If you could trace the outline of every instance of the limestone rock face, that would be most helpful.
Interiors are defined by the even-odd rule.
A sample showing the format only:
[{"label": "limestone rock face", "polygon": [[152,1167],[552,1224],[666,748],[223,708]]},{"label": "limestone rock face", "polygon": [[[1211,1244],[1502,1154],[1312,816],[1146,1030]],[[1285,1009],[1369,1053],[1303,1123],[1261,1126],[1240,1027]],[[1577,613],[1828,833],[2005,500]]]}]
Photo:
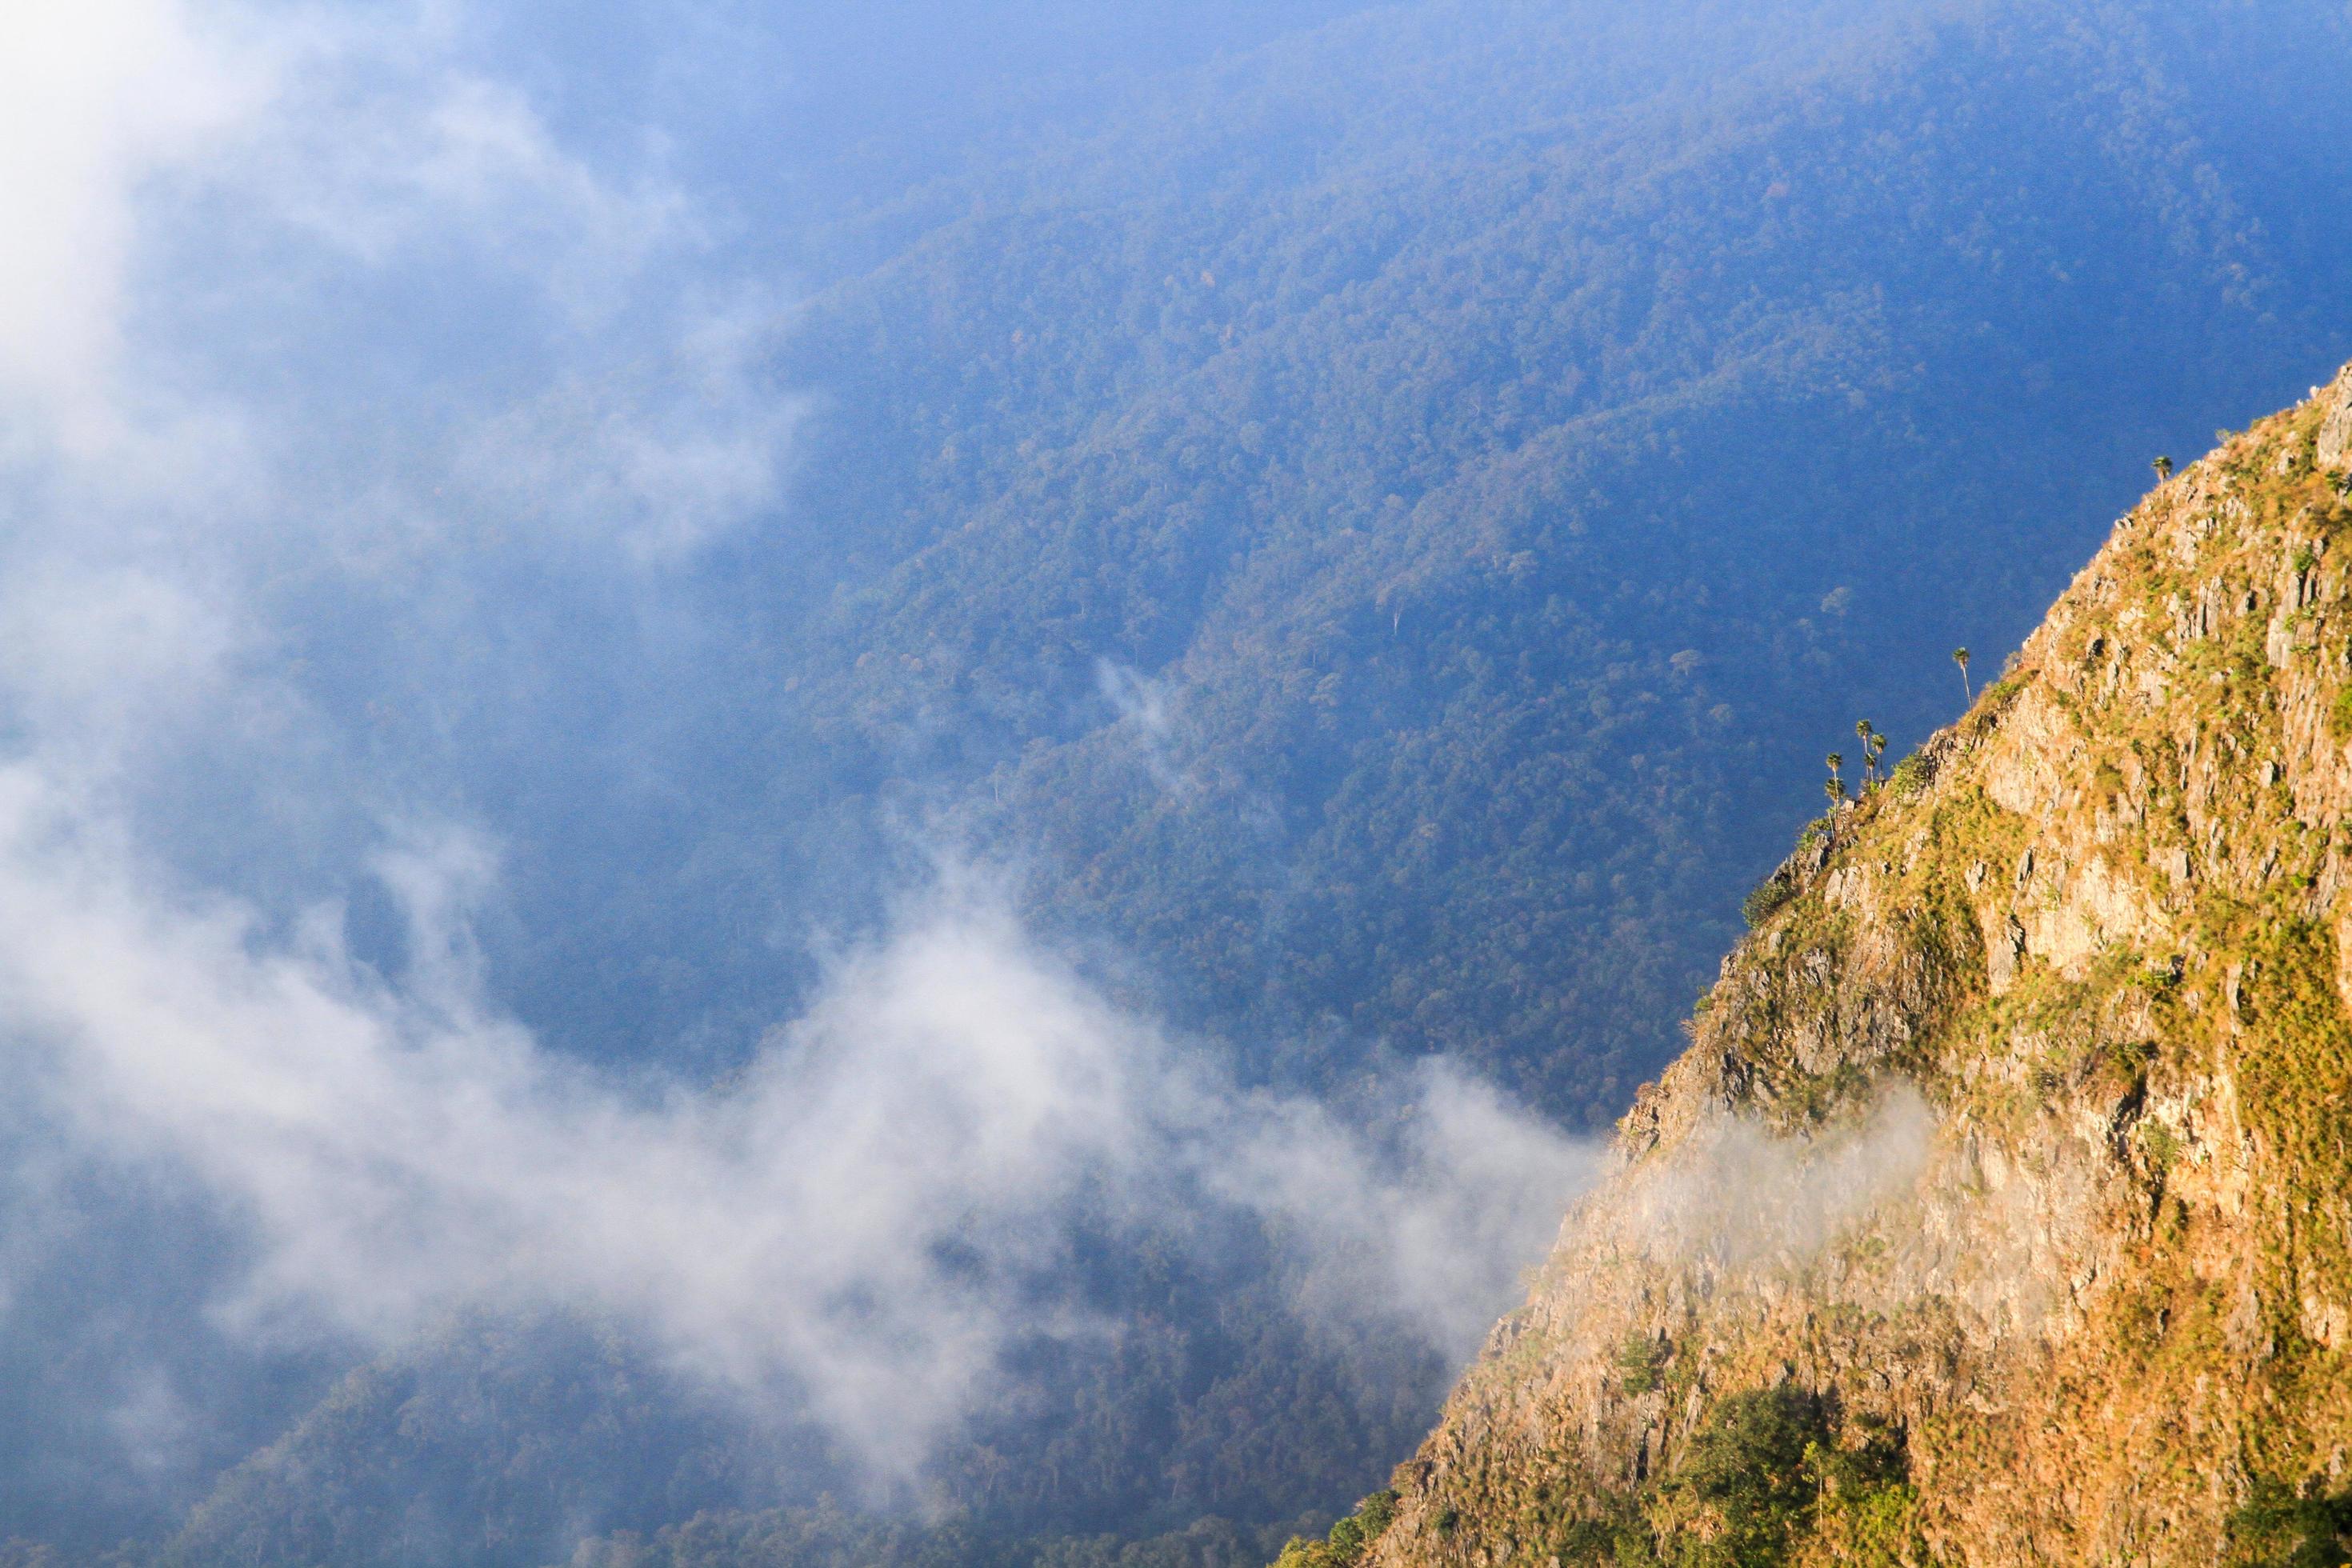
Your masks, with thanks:
[{"label": "limestone rock face", "polygon": [[2332,470],[2352,466],[2352,370],[2348,370],[2321,395],[2325,412],[2317,430],[2315,445],[2315,461],[2322,469]]},{"label": "limestone rock face", "polygon": [[[1816,827],[1777,874],[1795,893],[1739,945],[1692,1023],[1692,1047],[1624,1119],[1615,1174],[1571,1215],[1526,1306],[1501,1325],[1416,1458],[1399,1471],[1396,1517],[1365,1560],[1384,1566],[1711,1561],[2207,1564],[2229,1555],[2257,1496],[2352,1497],[2352,512],[2336,476],[2352,459],[2352,367],[2307,403],[2230,440],[2125,516],[2000,681],[1869,797]],[[1768,1408],[1811,1443],[1780,1513],[1767,1465],[1736,1466]]]}]

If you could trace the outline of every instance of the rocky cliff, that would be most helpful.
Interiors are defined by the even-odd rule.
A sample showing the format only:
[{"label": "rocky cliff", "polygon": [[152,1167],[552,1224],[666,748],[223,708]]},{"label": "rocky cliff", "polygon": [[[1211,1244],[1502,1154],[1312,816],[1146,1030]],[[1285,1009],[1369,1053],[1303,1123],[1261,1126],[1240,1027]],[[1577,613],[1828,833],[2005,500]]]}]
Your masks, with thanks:
[{"label": "rocky cliff", "polygon": [[1293,1557],[1382,1564],[2340,1562],[2352,1473],[2352,367],[2327,386],[2162,482],[2128,516],[1963,719],[1818,823],[1749,906],[1755,921],[1691,1021],[1689,1049],[1621,1123],[1619,1168],[1570,1219],[1525,1308],[1500,1325],[1433,1434],[1368,1517]]}]

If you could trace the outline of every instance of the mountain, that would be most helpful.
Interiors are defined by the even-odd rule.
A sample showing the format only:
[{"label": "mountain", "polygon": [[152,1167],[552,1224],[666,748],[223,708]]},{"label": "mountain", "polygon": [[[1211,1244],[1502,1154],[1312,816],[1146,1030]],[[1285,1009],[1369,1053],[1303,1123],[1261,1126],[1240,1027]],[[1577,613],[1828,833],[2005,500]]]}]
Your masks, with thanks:
[{"label": "mountain", "polygon": [[1689,1024],[1690,1047],[1622,1121],[1617,1173],[1571,1216],[1527,1305],[1498,1327],[1433,1436],[1338,1544],[1295,1544],[1286,1564],[1971,1563],[2300,1563],[2340,1561],[2352,1534],[2352,848],[2344,839],[2352,774],[2352,366],[2301,405],[2234,435],[2135,506],[1968,715],[1818,821],[1749,903],[1756,919]]},{"label": "mountain", "polygon": [[[725,1081],[822,974],[808,933],[853,938],[940,851],[1019,869],[1028,922],[1076,964],[1246,1084],[1309,1091],[1374,1129],[1400,1115],[1398,1062],[1449,1056],[1571,1129],[1604,1130],[1665,1063],[1753,885],[1819,798],[1811,763],[1865,715],[1907,744],[1962,698],[1947,648],[2012,645],[2140,482],[2147,456],[2299,389],[2314,359],[2352,352],[2352,205],[2331,200],[2352,118],[2352,19],[2335,0],[1620,5],[1408,0],[1150,76],[1084,121],[972,136],[920,177],[885,182],[790,258],[808,283],[770,369],[807,398],[787,502],[696,560],[678,605],[593,604],[526,573],[473,632],[385,609],[314,617],[349,638],[346,706],[385,778],[460,757],[457,805],[506,845],[509,878],[479,935],[488,985],[551,1047],[647,1083]],[[330,1350],[276,1377],[247,1341],[199,1339],[213,1280],[80,1282],[81,1264],[18,1271],[0,1441],[0,1519],[61,1542],[163,1538],[184,1562],[416,1561],[536,1568],[591,1535],[617,1553],[849,1563],[988,1552],[1256,1562],[1264,1528],[1346,1506],[1420,1438],[1458,1368],[1422,1344],[1331,1344],[1270,1237],[1237,1233],[1208,1258],[1151,1234],[1086,1238],[1076,1295],[1118,1332],[1020,1357],[1003,1399],[920,1467],[940,1533],[826,1509],[855,1490],[820,1451],[778,1464],[588,1329]],[[153,1307],[118,1318],[195,1364],[172,1469],[89,1487],[118,1437],[92,1387],[121,1360],[114,1337],[58,1355],[99,1291]]]},{"label": "mountain", "polygon": [[[2352,93],[2302,63],[2352,46],[2342,7],[2118,3],[1571,6],[1434,0],[1349,16],[1138,89],[1102,127],[968,153],[969,173],[878,199],[810,265],[824,284],[796,310],[778,375],[812,395],[785,517],[719,552],[708,617],[751,641],[696,729],[596,778],[649,776],[640,827],[628,792],[517,795],[519,919],[492,953],[520,1007],[552,1037],[621,1054],[724,1020],[751,1038],[794,974],[776,931],[856,923],[883,866],[939,846],[1023,868],[1034,919],[1263,1079],[1328,1089],[1382,1059],[1446,1053],[1572,1124],[1602,1131],[1675,1048],[1675,1025],[1737,927],[1737,898],[1801,816],[1811,762],[1864,714],[1907,742],[1949,711],[1951,643],[2010,646],[2135,489],[2148,454],[2277,404],[2352,341],[2332,302],[2352,285],[2352,215],[2315,200],[2352,121]],[[547,770],[490,736],[495,795]]]}]

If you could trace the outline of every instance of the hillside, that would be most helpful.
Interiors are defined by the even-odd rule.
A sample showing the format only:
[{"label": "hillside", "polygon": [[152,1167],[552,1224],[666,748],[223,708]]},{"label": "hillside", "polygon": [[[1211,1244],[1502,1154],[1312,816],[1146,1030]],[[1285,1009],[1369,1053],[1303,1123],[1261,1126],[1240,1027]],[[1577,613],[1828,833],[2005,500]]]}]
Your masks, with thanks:
[{"label": "hillside", "polygon": [[[170,768],[153,807],[193,885],[254,900],[263,923],[340,921],[356,965],[398,986],[424,957],[375,858],[378,801],[478,831],[499,868],[461,952],[489,1011],[627,1100],[726,1097],[854,951],[949,863],[1005,877],[1027,938],[1245,1095],[1296,1096],[1386,1152],[1417,1126],[1418,1063],[1452,1061],[1567,1135],[1602,1134],[1672,1059],[1751,887],[1820,800],[1813,761],[1866,713],[1907,749],[1962,700],[1949,647],[2011,647],[2182,432],[2273,406],[2352,344],[2352,205],[2332,200],[2352,119],[2351,16],[2339,0],[1942,0],[1526,5],[1523,0],[1189,0],[1132,24],[1186,37],[1098,79],[1020,82],[1007,105],[898,80],[890,135],[822,172],[825,210],[805,234],[793,122],[730,123],[725,219],[749,258],[740,383],[662,360],[555,395],[548,416],[604,457],[635,449],[599,409],[711,399],[790,447],[763,510],[618,579],[571,558],[572,489],[527,418],[468,460],[467,520],[411,567],[267,573],[250,640],[310,717],[203,726],[205,764]],[[0,1536],[175,1563],[536,1568],[553,1561],[867,1564],[919,1561],[1241,1568],[1377,1483],[1427,1430],[1476,1340],[1339,1322],[1280,1230],[1188,1200],[1044,1216],[1070,1237],[969,1417],[898,1457],[881,1499],[782,1384],[753,1418],[677,1376],[627,1320],[506,1317],[277,1331],[238,1310],[253,1250],[240,1201],[148,1173],[26,1189],[0,1226]],[[368,378],[356,353],[316,495],[336,511],[404,450]],[[955,26],[1004,59],[1084,11],[1112,38],[1118,7],[958,0]],[[334,296],[441,382],[445,295],[386,301]],[[1486,1323],[1513,1299],[1444,1271],[1454,1322]],[[284,744],[330,784],[247,790]],[[920,33],[895,10],[838,23],[845,36]],[[1624,1375],[1681,1388],[1663,1341]],[[1821,920],[1816,871],[1805,885],[1778,930]],[[2015,845],[1985,849],[1987,887],[2016,875]],[[75,612],[58,616],[68,644],[110,644]],[[635,50],[564,13],[562,32]]]},{"label": "hillside", "polygon": [[[1034,926],[1245,1078],[1332,1095],[1369,1121],[1394,1112],[1382,1068],[1443,1052],[1573,1127],[1604,1128],[1674,1053],[1676,1024],[1738,927],[1738,899],[1814,802],[1811,761],[1864,712],[1907,742],[1960,697],[1946,648],[2013,641],[2179,426],[2273,405],[2341,334],[2352,211],[2308,200],[2352,121],[2352,91],[2300,62],[2347,36],[2339,8],[2305,7],[2295,33],[2251,8],[2115,4],[1668,8],[1616,21],[1496,0],[1435,0],[1371,13],[1160,81],[1083,137],[969,148],[973,173],[915,193],[882,192],[845,266],[795,310],[774,374],[814,396],[782,519],[714,551],[696,634],[724,651],[700,665],[549,643],[545,695],[486,701],[469,680],[365,721],[384,757],[464,752],[473,800],[510,842],[510,892],[482,937],[492,984],[550,1043],[625,1066],[723,1075],[811,981],[806,931],[855,931],[933,846],[1021,868]],[[1208,1258],[1148,1233],[1106,1247],[1076,1289],[1122,1326],[1117,1342],[1021,1363],[1017,1391],[927,1457],[925,1489],[947,1513],[1006,1534],[1160,1536],[1217,1517],[1255,1527],[1358,1496],[1424,1432],[1455,1367],[1418,1343],[1330,1347],[1267,1238],[1243,1235]],[[686,1415],[615,1396],[613,1423],[581,1423],[492,1340],[488,1365],[404,1388],[398,1346],[305,1417],[293,1401],[257,1455],[155,1505],[148,1527],[224,1561],[298,1562],[310,1541],[375,1542],[395,1562],[414,1499],[449,1518],[439,1558],[531,1568],[546,1531],[657,1531],[700,1508],[814,1507],[837,1479],[812,1461],[753,1481]],[[616,1457],[667,1443],[660,1476],[607,1485]],[[32,1404],[19,1452],[52,1442],[53,1407]],[[511,670],[502,642],[460,658],[464,671]]]},{"label": "hillside", "polygon": [[2135,507],[1968,716],[1815,825],[1751,905],[1758,916],[1690,1024],[1690,1047],[1621,1123],[1619,1172],[1574,1214],[1525,1307],[1503,1323],[1370,1522],[1394,1518],[1370,1546],[1294,1547],[1286,1563],[2336,1563],[2352,1536],[2352,367],[2307,402],[2223,441]]},{"label": "hillside", "polygon": [[[710,620],[759,628],[697,730],[666,738],[644,809],[670,860],[615,855],[640,829],[626,795],[577,799],[568,773],[504,813],[527,823],[517,930],[497,947],[498,973],[549,1035],[621,1053],[718,1016],[755,1033],[780,994],[778,929],[845,923],[909,830],[1024,868],[1034,919],[1082,949],[1112,948],[1151,1007],[1225,1043],[1250,1076],[1328,1089],[1382,1057],[1447,1053],[1571,1124],[1603,1131],[1677,1047],[1675,1025],[1737,929],[1737,899],[1803,816],[1811,759],[1863,711],[1908,743],[1950,710],[1949,645],[2011,646],[2135,489],[2147,454],[2275,405],[2352,342],[2325,304],[2350,286],[2347,215],[2312,199],[2352,122],[2352,93],[2301,62],[2352,39],[2340,8],[2112,3],[1547,8],[1488,0],[1425,0],[1339,21],[1142,89],[1102,130],[972,152],[971,174],[877,205],[845,268],[795,311],[778,374],[813,395],[784,521],[723,552]],[[495,735],[498,797],[551,770]]]}]

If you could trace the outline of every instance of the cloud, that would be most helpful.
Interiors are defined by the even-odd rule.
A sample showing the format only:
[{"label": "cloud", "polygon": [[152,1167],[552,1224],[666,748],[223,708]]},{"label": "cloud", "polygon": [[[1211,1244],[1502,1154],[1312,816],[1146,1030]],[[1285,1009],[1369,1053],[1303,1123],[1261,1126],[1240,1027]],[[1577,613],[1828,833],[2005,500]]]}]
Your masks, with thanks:
[{"label": "cloud", "polygon": [[0,775],[0,1011],[75,1146],[131,1162],[165,1161],[249,1232],[256,1250],[224,1310],[279,1332],[299,1319],[390,1344],[457,1306],[564,1307],[619,1315],[707,1385],[812,1414],[883,1475],[905,1477],[995,1383],[1003,1347],[1024,1334],[1105,1332],[1073,1303],[1036,1289],[1064,1269],[1071,1217],[1082,1211],[1159,1219],[1196,1184],[1276,1222],[1306,1268],[1307,1310],[1379,1324],[1460,1355],[1503,1304],[1590,1166],[1583,1152],[1442,1069],[1419,1080],[1423,1102],[1387,1147],[1350,1131],[1318,1105],[1241,1091],[1035,950],[986,891],[949,885],[909,910],[887,939],[840,958],[820,998],[727,1088],[625,1089],[545,1049],[481,1002],[461,916],[490,875],[483,847],[464,835],[418,838],[384,861],[412,923],[409,972],[387,978],[353,961],[328,910],[272,939],[252,910],[201,893],[164,899],[125,845],[20,767]]},{"label": "cloud", "polygon": [[1859,1118],[1809,1137],[1777,1136],[1749,1117],[1726,1115],[1707,1122],[1633,1189],[1627,1212],[1627,1229],[1640,1246],[1657,1254],[1685,1258],[1706,1258],[1732,1266],[1802,1263],[1916,1184],[1933,1157],[1937,1118],[1916,1088],[1904,1083],[1885,1092]]},{"label": "cloud", "polygon": [[1097,688],[1103,698],[1112,706],[1119,721],[1134,726],[1149,742],[1161,742],[1169,736],[1171,725],[1168,690],[1165,682],[1154,679],[1120,662],[1099,657],[1096,663]]},{"label": "cloud", "polygon": [[1395,1333],[1401,1326],[1456,1363],[1465,1358],[1520,1290],[1522,1271],[1538,1262],[1570,1201],[1595,1180],[1601,1156],[1598,1144],[1563,1136],[1449,1063],[1429,1061],[1388,1087],[1401,1100],[1402,1117],[1378,1136],[1349,1127],[1324,1104],[1298,1099],[1264,1101],[1217,1155],[1212,1176],[1219,1192],[1274,1219],[1307,1265],[1301,1299],[1318,1321]]},{"label": "cloud", "polygon": [[140,190],[158,174],[199,160],[268,96],[267,71],[255,71],[177,0],[87,0],[77,5],[26,6],[9,17],[9,48],[0,51],[0,231],[10,237],[0,251],[0,395],[38,409],[81,440],[102,423],[106,384],[121,356]]},{"label": "cloud", "polygon": [[[345,261],[381,268],[410,251],[493,258],[584,321],[620,305],[631,277],[665,248],[692,242],[690,204],[646,153],[644,166],[617,180],[565,151],[520,92],[468,64],[452,9],[425,3],[364,11],[188,0],[85,0],[12,16],[9,49],[0,55],[0,227],[11,239],[0,259],[0,395],[45,416],[74,451],[88,453],[122,437],[129,355],[172,335],[170,290],[190,287],[189,267],[224,246],[240,263],[299,236]],[[285,279],[246,273],[236,280],[249,293],[284,287]],[[152,397],[158,377],[142,363],[137,398]],[[290,273],[297,261],[282,247],[270,259]]]},{"label": "cloud", "polygon": [[[454,654],[516,635],[510,582],[534,576],[538,625],[621,656],[648,618],[691,619],[674,601],[682,573],[710,542],[775,513],[802,405],[767,373],[782,301],[713,250],[692,196],[664,172],[657,136],[619,134],[597,158],[568,146],[472,38],[462,7],[424,3],[351,9],[198,0],[99,0],[27,13],[0,70],[0,737],[95,781],[139,767],[147,780],[249,769],[281,796],[346,790],[368,735],[336,731],[371,703],[463,707],[482,675]],[[424,655],[399,651],[430,626],[439,642]],[[575,648],[524,650],[554,663]]]},{"label": "cloud", "polygon": [[[656,138],[594,159],[566,144],[522,92],[470,48],[460,8],[423,4],[367,10],[96,0],[25,17],[0,71],[0,497],[12,517],[0,546],[0,1058],[19,1173],[112,1168],[235,1238],[208,1271],[213,1330],[265,1341],[394,1344],[454,1310],[587,1310],[629,1323],[676,1368],[745,1405],[813,1415],[882,1477],[900,1479],[995,1394],[1016,1340],[1115,1334],[1080,1299],[1069,1258],[1081,1223],[1183,1233],[1196,1205],[1255,1217],[1281,1238],[1303,1316],[1339,1335],[1372,1331],[1464,1355],[1537,1255],[1587,1168],[1586,1152],[1443,1067],[1394,1079],[1369,1126],[1312,1101],[1237,1086],[1201,1049],[1110,1002],[1024,933],[982,879],[951,874],[835,960],[815,996],[722,1084],[603,1074],[502,1010],[471,925],[503,886],[499,844],[470,808],[470,731],[445,716],[551,688],[489,718],[505,743],[572,756],[571,690],[647,637],[648,603],[688,619],[681,585],[699,551],[774,516],[802,406],[767,371],[781,301],[716,253],[699,206],[664,173]],[[163,1468],[210,1417],[170,1378],[131,1371],[100,1417],[142,1471]],[[1102,684],[1171,788],[1170,700],[1157,684],[1107,663]],[[6,1197],[0,1297],[36,1254],[64,1181],[21,1177]],[[404,925],[384,953],[356,941],[340,894],[388,900]],[[429,716],[404,729],[368,725],[396,706]]]},{"label": "cloud", "polygon": [[226,678],[238,639],[236,628],[207,598],[168,575],[134,567],[102,573],[68,573],[52,563],[46,571],[20,577],[0,599],[0,689],[13,698],[12,708],[37,732],[50,736],[99,734],[117,738],[166,720],[170,710],[197,701]]},{"label": "cloud", "polygon": [[1131,744],[1155,786],[1171,796],[1181,797],[1198,794],[1202,783],[1176,755],[1181,740],[1177,728],[1178,696],[1168,680],[1156,679],[1119,661],[1098,656],[1095,667],[1097,691],[1117,715],[1113,734],[1120,742]]},{"label": "cloud", "polygon": [[462,487],[467,507],[559,543],[616,546],[634,564],[657,566],[679,561],[776,501],[789,444],[805,412],[805,400],[776,389],[761,373],[782,312],[756,291],[746,291],[729,306],[711,305],[691,314],[656,354],[611,374],[571,377],[535,398],[499,412],[461,439],[451,458],[451,482]]},{"label": "cloud", "polygon": [[516,286],[498,296],[502,305],[547,311],[551,324],[583,334],[608,329],[650,269],[705,246],[693,199],[664,169],[660,137],[648,128],[623,155],[591,159],[565,146],[527,95],[477,54],[462,7],[425,3],[359,10],[310,6],[276,12],[268,26],[247,28],[247,51],[274,60],[271,93],[206,160],[191,164],[173,202],[156,204],[158,238],[198,252],[220,243],[223,215],[232,213],[284,272],[277,286],[313,272],[349,279],[352,267],[382,274],[400,267],[457,268]]}]

